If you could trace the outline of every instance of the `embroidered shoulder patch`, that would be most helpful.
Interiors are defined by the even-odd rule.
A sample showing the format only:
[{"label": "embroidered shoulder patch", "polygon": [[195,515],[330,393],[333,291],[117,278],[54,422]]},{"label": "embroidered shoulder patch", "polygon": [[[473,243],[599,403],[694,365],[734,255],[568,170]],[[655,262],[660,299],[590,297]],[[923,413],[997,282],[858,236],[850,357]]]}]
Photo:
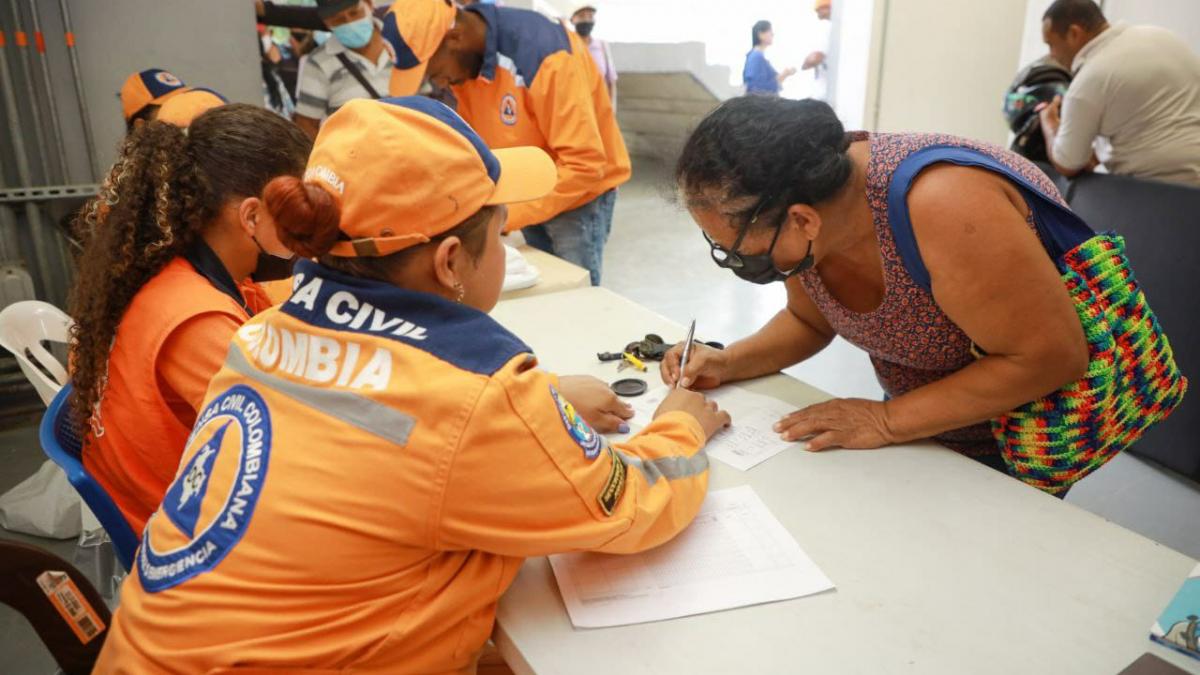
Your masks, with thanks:
[{"label": "embroidered shoulder patch", "polygon": [[511,94],[507,94],[501,99],[500,110],[500,117],[502,122],[508,126],[514,126],[517,122],[517,102],[515,97]]},{"label": "embroidered shoulder patch", "polygon": [[[235,548],[247,531],[265,484],[272,447],[272,424],[270,411],[261,395],[253,388],[239,383],[219,395],[201,412],[185,452],[188,459],[179,470],[158,511],[150,517],[137,553],[137,576],[144,590],[155,593],[172,588],[213,569]],[[182,545],[161,543],[162,535],[169,527],[186,542]]]},{"label": "embroidered shoulder patch", "polygon": [[623,495],[626,487],[627,467],[623,459],[611,446],[607,446],[608,453],[612,459],[612,463],[608,480],[598,496],[597,499],[602,510],[605,514],[610,516]]},{"label": "embroidered shoulder patch", "polygon": [[599,455],[601,450],[606,444],[603,438],[593,430],[574,408],[571,403],[561,396],[555,387],[551,386],[550,391],[561,417],[567,432],[576,443],[583,449],[585,457],[590,460],[595,460]]}]

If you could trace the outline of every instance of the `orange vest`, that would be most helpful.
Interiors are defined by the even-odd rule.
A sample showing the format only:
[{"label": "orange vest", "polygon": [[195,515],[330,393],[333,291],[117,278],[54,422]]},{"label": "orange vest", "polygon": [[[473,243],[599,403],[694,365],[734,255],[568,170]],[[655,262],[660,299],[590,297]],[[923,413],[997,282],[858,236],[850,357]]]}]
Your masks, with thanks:
[{"label": "orange vest", "polygon": [[213,383],[176,478],[149,524],[95,673],[202,673],[230,667],[394,673],[469,673],[492,628],[496,604],[526,557],[580,550],[626,553],[656,547],[682,530],[696,514],[707,490],[708,464],[699,423],[683,412],[662,415],[637,436],[617,446],[593,432],[556,391],[557,378],[539,369],[527,346],[484,314],[438,297],[344,276],[305,260],[297,265],[297,289],[282,307],[265,311],[243,326]]},{"label": "orange vest", "polygon": [[630,179],[632,165],[604,82],[586,44],[572,31],[534,11],[481,4],[466,9],[479,14],[488,24],[486,50],[480,76],[452,88],[457,101],[457,111],[492,149],[531,145],[543,149],[556,161],[559,179],[554,191],[542,199],[509,206],[508,230],[546,222],[559,214],[581,206]]},{"label": "orange vest", "polygon": [[242,324],[250,317],[230,296],[217,289],[183,257],[175,258],[138,291],[120,322],[108,362],[108,381],[100,403],[99,423],[104,432],[99,435],[88,434],[83,443],[83,461],[86,469],[107,491],[135,531],[140,533],[149,515],[156,509],[175,474],[191,428],[191,419],[182,420],[168,405],[155,372],[159,353],[168,335],[190,318],[208,312],[224,313]]}]

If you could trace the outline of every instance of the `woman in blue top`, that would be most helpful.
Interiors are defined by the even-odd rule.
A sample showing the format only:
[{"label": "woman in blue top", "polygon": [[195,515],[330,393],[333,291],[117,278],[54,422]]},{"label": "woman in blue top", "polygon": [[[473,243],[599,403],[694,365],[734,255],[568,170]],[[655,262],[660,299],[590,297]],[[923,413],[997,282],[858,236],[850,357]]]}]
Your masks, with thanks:
[{"label": "woman in blue top", "polygon": [[752,49],[747,55],[743,73],[743,81],[748,95],[758,95],[778,96],[783,82],[797,72],[794,67],[785,68],[782,72],[777,72],[766,58],[764,51],[773,44],[773,31],[770,21],[760,20],[752,27]]}]

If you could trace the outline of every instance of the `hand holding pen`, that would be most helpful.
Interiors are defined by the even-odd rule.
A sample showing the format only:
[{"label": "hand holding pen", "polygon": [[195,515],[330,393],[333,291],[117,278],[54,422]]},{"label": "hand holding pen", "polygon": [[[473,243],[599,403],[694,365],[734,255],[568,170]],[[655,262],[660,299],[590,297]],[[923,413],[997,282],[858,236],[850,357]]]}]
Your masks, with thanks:
[{"label": "hand holding pen", "polygon": [[[672,387],[677,386],[697,390],[714,389],[728,380],[729,361],[727,352],[693,340],[675,345],[667,351],[660,366],[660,373],[665,384]],[[685,365],[683,362],[683,351],[690,346]]]}]

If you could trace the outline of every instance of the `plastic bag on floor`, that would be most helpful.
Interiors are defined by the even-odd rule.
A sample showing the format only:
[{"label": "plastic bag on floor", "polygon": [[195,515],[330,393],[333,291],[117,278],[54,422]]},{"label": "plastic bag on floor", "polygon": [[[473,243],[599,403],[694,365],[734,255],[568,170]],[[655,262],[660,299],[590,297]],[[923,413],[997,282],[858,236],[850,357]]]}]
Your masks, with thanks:
[{"label": "plastic bag on floor", "polygon": [[0,497],[0,526],[12,531],[42,537],[64,539],[78,536],[81,531],[81,502],[76,492],[61,469],[51,461],[46,461],[36,473]]},{"label": "plastic bag on floor", "polygon": [[103,529],[95,529],[81,534],[73,556],[72,562],[93,584],[110,608],[115,610],[118,604],[120,587],[127,574],[117,559],[110,539]]}]

